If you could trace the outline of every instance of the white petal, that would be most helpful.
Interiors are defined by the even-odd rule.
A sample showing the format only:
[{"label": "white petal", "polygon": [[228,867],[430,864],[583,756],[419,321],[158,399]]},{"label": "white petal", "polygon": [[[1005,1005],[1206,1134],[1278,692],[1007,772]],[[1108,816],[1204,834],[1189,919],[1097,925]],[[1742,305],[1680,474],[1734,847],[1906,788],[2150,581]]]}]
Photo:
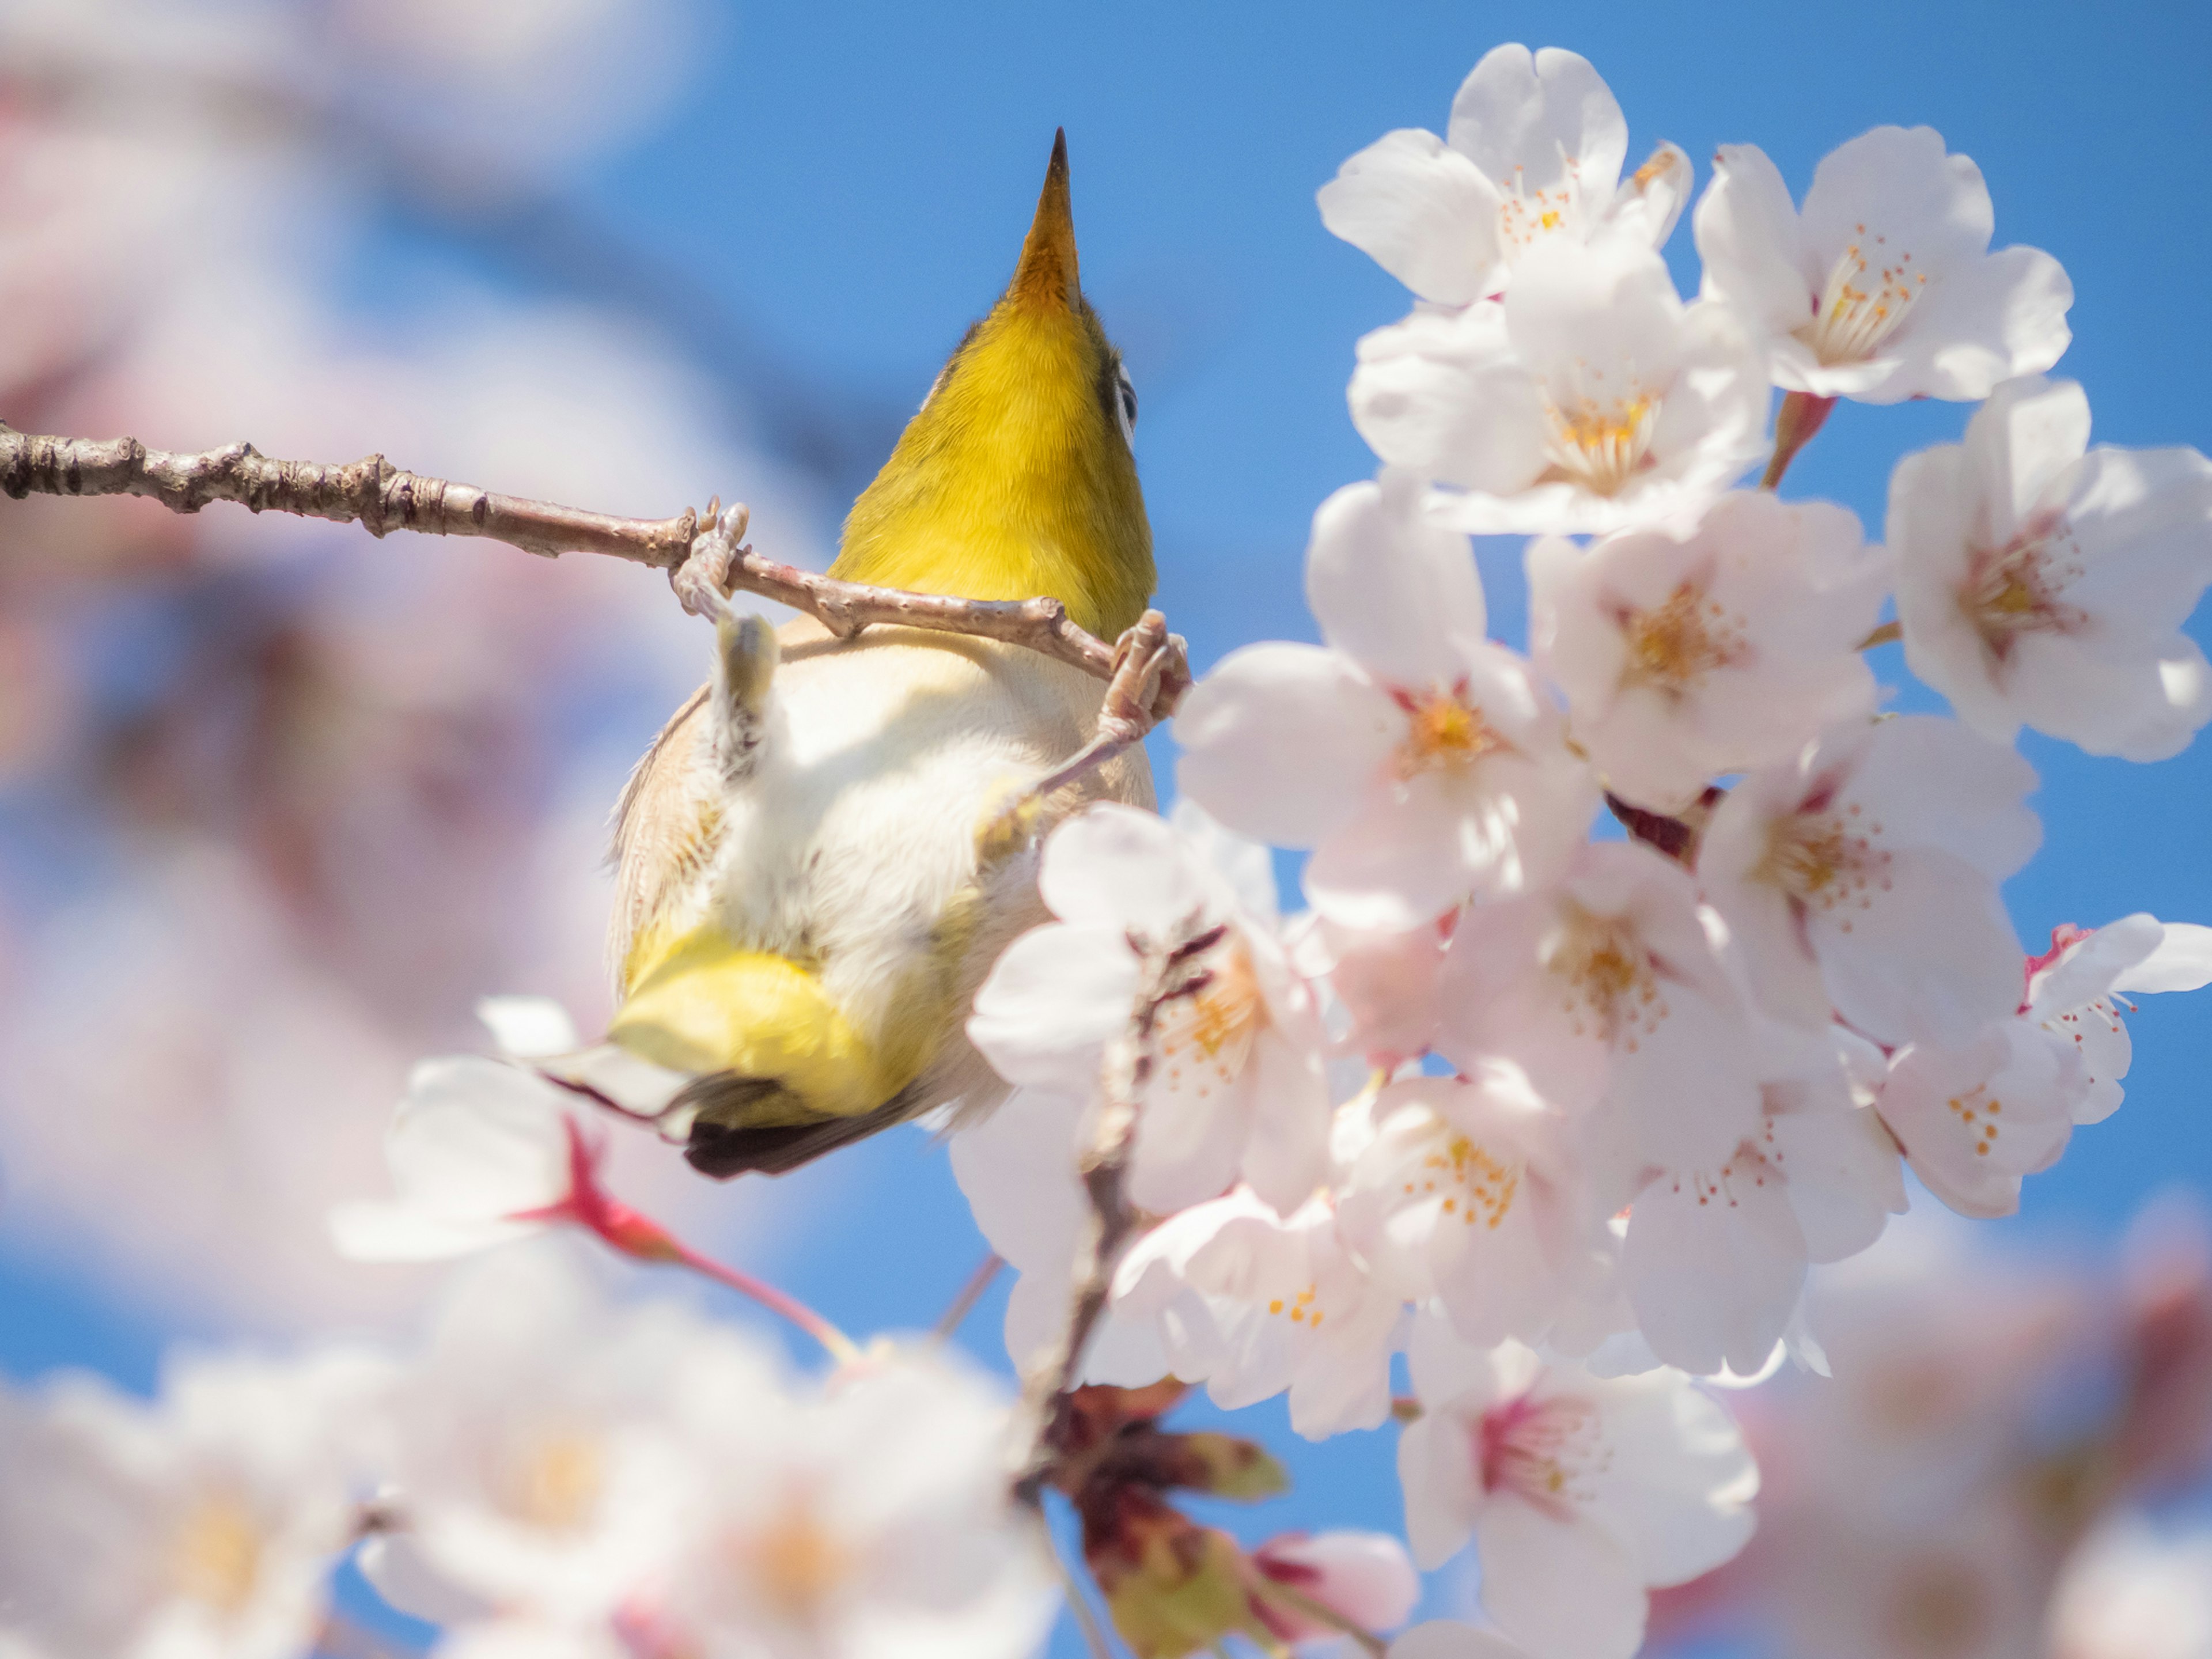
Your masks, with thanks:
[{"label": "white petal", "polygon": [[1404,714],[1341,653],[1311,646],[1267,642],[1234,652],[1188,692],[1175,720],[1174,736],[1184,751],[1176,769],[1179,786],[1228,827],[1281,846],[1314,847],[1356,813],[1405,727]]},{"label": "white petal", "polygon": [[1402,1430],[1398,1448],[1398,1466],[1406,1508],[1406,1531],[1415,1563],[1425,1571],[1434,1571],[1457,1553],[1472,1535],[1475,1508],[1480,1501],[1466,1426],[1456,1418],[1429,1413]]},{"label": "white petal", "polygon": [[1386,1659],[1527,1659],[1522,1650],[1497,1634],[1465,1624],[1447,1620],[1431,1620],[1409,1629],[1390,1644]]},{"label": "white petal", "polygon": [[487,1027],[495,1045],[507,1055],[520,1059],[530,1059],[570,1051],[578,1047],[578,1036],[565,1007],[550,998],[503,994],[481,999],[475,1008],[479,1020]]},{"label": "white petal", "polygon": [[1382,483],[1361,483],[1337,490],[1316,514],[1306,570],[1307,597],[1328,643],[1358,661],[1376,679],[1402,688],[1449,687],[1464,672],[1465,650],[1486,638],[1486,610],[1468,538],[1430,524],[1420,513],[1422,482],[1412,475],[1388,473]]},{"label": "white petal", "polygon": [[1601,1397],[1613,1459],[1596,1476],[1598,1507],[1634,1552],[1643,1583],[1660,1587],[1679,1583],[1702,1575],[1735,1556],[1748,1540],[1756,1524],[1751,1505],[1760,1487],[1759,1473],[1738,1428],[1719,1401],[1675,1371],[1659,1370],[1606,1384]]},{"label": "white petal", "polygon": [[1753,145],[1723,145],[1714,156],[1712,178],[1693,216],[1693,234],[1704,268],[1701,293],[1735,305],[1767,335],[1785,335],[1808,322],[1815,295],[1808,279],[1796,212],[1778,170],[1763,151]]},{"label": "white petal", "polygon": [[1611,198],[1626,155],[1626,123],[1608,87],[1586,59],[1565,49],[1547,47],[1533,53],[1518,44],[1496,46],[1478,63],[1455,97],[1447,138],[1452,148],[1470,157],[1485,175],[1503,184],[1517,180],[1527,191],[1554,190],[1570,182],[1602,202]]},{"label": "white petal", "polygon": [[1481,1603],[1508,1636],[1544,1659],[1631,1659],[1642,1642],[1648,1602],[1636,1561],[1627,1546],[1602,1523],[1578,1511],[1559,1521],[1510,1497],[1486,1504],[1476,1521],[1475,1536],[1482,1566]]},{"label": "white petal", "polygon": [[460,1221],[494,1220],[558,1203],[570,1190],[569,1148],[565,1126],[568,1096],[532,1073],[502,1062],[469,1056],[427,1060],[416,1067],[387,1136],[386,1155],[400,1198],[443,1218]]},{"label": "white petal", "polygon": [[1054,923],[1035,928],[1006,948],[980,990],[967,1028],[969,1039],[1006,1080],[1086,1097],[1096,1086],[1102,1046],[1127,1029],[1137,990],[1138,965],[1121,930]]},{"label": "white petal", "polygon": [[1740,1372],[1754,1371],[1778,1342],[1797,1304],[1808,1267],[1805,1241],[1780,1176],[1754,1156],[1739,1159],[1717,1178],[1697,1173],[1662,1176],[1637,1196],[1622,1253],[1624,1282],[1641,1326],[1659,1359],[1694,1373],[1711,1374],[1726,1366]]},{"label": "white petal", "polygon": [[1496,189],[1466,157],[1426,131],[1399,129],[1348,159],[1317,197],[1323,222],[1332,233],[1360,248],[1420,297],[1445,304],[1464,304],[1495,293],[1504,283],[1504,264],[1498,246],[1498,199]]},{"label": "white petal", "polygon": [[1851,1026],[1892,1045],[1917,1038],[1955,1042],[2016,1008],[2024,982],[2025,959],[1994,883],[1964,861],[1935,849],[1902,849],[1891,855],[1878,890],[1812,915],[1807,925],[1837,1010]]},{"label": "white petal", "polygon": [[1085,928],[1131,930],[1162,939],[1209,908],[1218,908],[1223,895],[1192,849],[1158,814],[1112,802],[1101,802],[1063,823],[1046,839],[1038,878],[1039,893],[1056,917]]},{"label": "white petal", "polygon": [[1512,355],[1501,306],[1483,302],[1449,317],[1421,314],[1362,338],[1347,397],[1353,425],[1383,460],[1440,482],[1506,496],[1530,488],[1549,464],[1545,447],[1545,410],[1528,369]]},{"label": "white petal", "polygon": [[489,1219],[475,1220],[448,1218],[402,1204],[386,1202],[352,1202],[333,1206],[327,1218],[333,1244],[340,1255],[355,1261],[408,1262],[447,1260],[542,1231],[543,1224]]},{"label": "white petal", "polygon": [[2166,923],[2159,945],[2136,966],[2122,975],[2113,988],[2122,993],[2159,993],[2196,990],[2212,981],[2212,928],[2199,924]]},{"label": "white petal", "polygon": [[1908,317],[1893,342],[1899,369],[1876,391],[1863,394],[1869,402],[1887,403],[1917,396],[1969,402],[1984,398],[2006,379],[2048,370],[2063,354],[2072,337],[2065,319],[2074,297],[2071,283],[2057,260],[2041,250],[2014,246],[1970,261],[1944,274]]}]

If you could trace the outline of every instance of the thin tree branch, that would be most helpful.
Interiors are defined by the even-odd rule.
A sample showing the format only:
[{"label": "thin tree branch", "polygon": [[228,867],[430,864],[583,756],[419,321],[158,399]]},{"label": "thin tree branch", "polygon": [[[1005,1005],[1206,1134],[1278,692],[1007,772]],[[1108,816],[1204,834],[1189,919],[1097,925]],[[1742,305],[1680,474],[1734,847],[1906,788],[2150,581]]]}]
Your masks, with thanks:
[{"label": "thin tree branch", "polygon": [[[155,500],[178,514],[195,514],[211,501],[235,501],[257,513],[272,511],[362,526],[379,538],[394,531],[489,538],[549,557],[567,551],[598,552],[668,571],[683,565],[699,534],[714,524],[691,509],[665,520],[628,519],[512,496],[393,467],[381,454],[341,465],[266,458],[244,441],[193,454],[152,450],[133,437],[104,441],[22,434],[0,422],[0,490],[9,495],[136,495]],[[764,557],[745,546],[732,560],[726,586],[780,602],[813,617],[838,638],[849,638],[869,626],[893,625],[986,638],[1030,649],[1111,683],[1125,655],[1073,623],[1058,599],[984,602],[837,580]],[[1190,681],[1179,649],[1164,660],[1150,706],[1138,712],[1144,731],[1170,713]],[[1118,730],[1111,736],[1124,747],[1134,738]]]},{"label": "thin tree branch", "polygon": [[1071,1313],[1058,1354],[1030,1385],[1026,1404],[1034,1426],[1030,1453],[1013,1486],[1017,1498],[1034,1505],[1054,1474],[1069,1396],[1079,1385],[1084,1358],[1106,1304],[1121,1255],[1139,1231],[1139,1213],[1127,1199],[1127,1173],[1139,1108],[1152,1069],[1156,1029],[1161,1012],[1173,1002],[1201,993],[1210,979],[1209,971],[1192,966],[1224,936],[1218,926],[1167,948],[1147,950],[1128,1025],[1107,1054],[1102,1071],[1104,1085],[1097,1130],[1079,1170],[1089,1205],[1089,1221],[1075,1261]]}]

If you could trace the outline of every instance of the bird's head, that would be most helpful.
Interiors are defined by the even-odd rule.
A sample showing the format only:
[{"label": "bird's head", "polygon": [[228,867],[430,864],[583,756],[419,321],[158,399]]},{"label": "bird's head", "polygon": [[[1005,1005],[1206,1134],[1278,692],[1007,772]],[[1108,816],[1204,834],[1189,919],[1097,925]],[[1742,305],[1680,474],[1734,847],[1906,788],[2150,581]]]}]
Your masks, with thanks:
[{"label": "bird's head", "polygon": [[1137,399],[1117,352],[1080,289],[1064,133],[1057,137],[1036,213],[1012,281],[998,301],[957,345],[884,466],[850,513],[834,574],[848,579],[983,599],[1015,599],[1045,594],[1062,599],[1079,624],[1109,640],[1138,619],[1152,592],[1152,542],[1132,450]]}]

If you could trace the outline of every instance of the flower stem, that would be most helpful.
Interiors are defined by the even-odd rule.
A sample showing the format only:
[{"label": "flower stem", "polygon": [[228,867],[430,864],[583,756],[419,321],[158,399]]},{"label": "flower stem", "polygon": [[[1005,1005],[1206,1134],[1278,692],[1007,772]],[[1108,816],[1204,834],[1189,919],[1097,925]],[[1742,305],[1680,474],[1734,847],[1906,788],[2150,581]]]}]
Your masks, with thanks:
[{"label": "flower stem", "polygon": [[934,1334],[937,1340],[943,1341],[950,1340],[1006,1265],[1004,1259],[994,1252],[987,1255],[957,1296],[936,1326]]},{"label": "flower stem", "polygon": [[1375,1659],[1384,1659],[1389,1645],[1383,1638],[1325,1604],[1287,1585],[1261,1574],[1255,1574],[1252,1580],[1253,1593],[1280,1607],[1350,1638]]},{"label": "flower stem", "polygon": [[1113,1648],[1084,1593],[1081,1581],[1055,1544],[1048,1538],[1046,1547],[1062,1585],[1068,1609],[1082,1636],[1091,1659],[1115,1659]]},{"label": "flower stem", "polygon": [[813,1337],[841,1365],[855,1363],[862,1357],[860,1349],[850,1338],[823,1316],[784,1292],[737,1269],[713,1261],[670,1237],[665,1259],[681,1265],[756,1302]]},{"label": "flower stem", "polygon": [[1760,483],[1762,489],[1775,490],[1796,455],[1820,430],[1837,399],[1831,398],[1819,398],[1798,391],[1786,393],[1775,422],[1776,440],[1774,452]]}]

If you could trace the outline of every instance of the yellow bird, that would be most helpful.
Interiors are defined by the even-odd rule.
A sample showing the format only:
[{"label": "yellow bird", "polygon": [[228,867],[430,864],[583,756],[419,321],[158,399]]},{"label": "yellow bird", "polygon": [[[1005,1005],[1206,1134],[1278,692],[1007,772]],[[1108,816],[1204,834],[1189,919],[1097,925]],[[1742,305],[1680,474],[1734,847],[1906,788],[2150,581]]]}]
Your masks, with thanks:
[{"label": "yellow bird", "polygon": [[[949,1102],[986,1110],[1006,1092],[963,1036],[973,993],[1006,942],[1042,920],[1032,843],[989,833],[1001,809],[1091,739],[1103,688],[1078,670],[1018,647],[940,633],[876,628],[842,642],[810,617],[774,630],[720,604],[720,570],[679,572],[678,590],[719,616],[714,678],[669,722],[634,774],[617,812],[619,893],[612,934],[622,1002],[603,1046],[573,1057],[560,1073],[625,1103],[664,1109],[696,1166],[714,1176],[787,1170],[893,1122]],[[1154,585],[1151,538],[1132,449],[1136,401],[1118,355],[1080,290],[1063,133],[1056,140],[1036,213],[1009,287],[955,349],[885,465],[848,514],[834,577],[978,599],[1057,597],[1080,626],[1110,641],[1139,620]],[[1152,805],[1150,768],[1139,748],[1059,792],[1042,812],[1046,823],[1094,798]]]}]

